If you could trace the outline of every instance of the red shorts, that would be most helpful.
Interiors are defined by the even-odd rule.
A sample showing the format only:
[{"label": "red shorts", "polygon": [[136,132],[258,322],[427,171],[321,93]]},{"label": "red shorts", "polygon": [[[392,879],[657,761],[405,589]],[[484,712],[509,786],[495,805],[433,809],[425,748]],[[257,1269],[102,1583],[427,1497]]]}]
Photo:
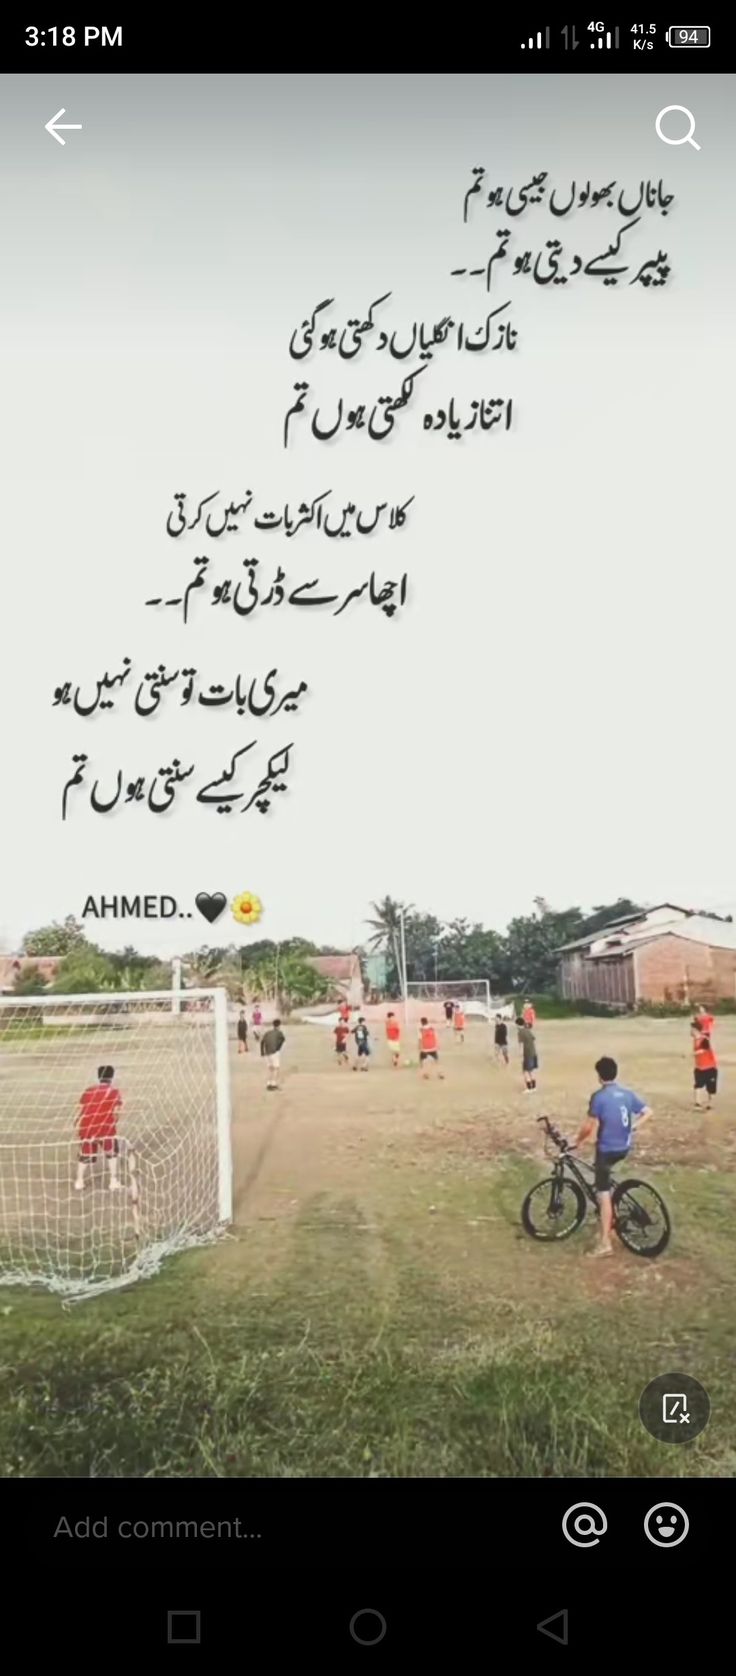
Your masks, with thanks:
[{"label": "red shorts", "polygon": [[106,1155],[117,1155],[119,1150],[117,1135],[114,1129],[103,1130],[85,1129],[80,1131],[80,1160],[96,1159],[99,1147]]}]

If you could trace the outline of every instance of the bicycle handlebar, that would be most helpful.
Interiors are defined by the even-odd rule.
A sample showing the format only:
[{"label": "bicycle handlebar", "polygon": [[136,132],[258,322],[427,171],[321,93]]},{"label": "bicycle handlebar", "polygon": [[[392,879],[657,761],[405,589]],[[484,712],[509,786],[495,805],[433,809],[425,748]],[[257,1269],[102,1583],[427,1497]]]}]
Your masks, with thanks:
[{"label": "bicycle handlebar", "polygon": [[574,1150],[574,1146],[562,1135],[557,1127],[551,1123],[549,1119],[546,1115],[542,1115],[536,1120],[538,1124],[543,1124],[546,1132],[549,1137],[558,1147],[560,1151],[569,1152]]}]

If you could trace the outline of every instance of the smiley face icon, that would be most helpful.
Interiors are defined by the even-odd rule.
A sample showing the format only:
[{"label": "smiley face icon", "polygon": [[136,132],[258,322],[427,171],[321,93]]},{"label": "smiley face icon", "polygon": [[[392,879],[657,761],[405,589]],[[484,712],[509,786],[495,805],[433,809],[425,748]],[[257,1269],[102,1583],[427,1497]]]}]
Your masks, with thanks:
[{"label": "smiley face icon", "polygon": [[644,1532],[651,1543],[662,1548],[673,1548],[683,1542],[689,1531],[689,1520],[685,1510],[677,1504],[663,1501],[649,1509],[644,1519]]}]

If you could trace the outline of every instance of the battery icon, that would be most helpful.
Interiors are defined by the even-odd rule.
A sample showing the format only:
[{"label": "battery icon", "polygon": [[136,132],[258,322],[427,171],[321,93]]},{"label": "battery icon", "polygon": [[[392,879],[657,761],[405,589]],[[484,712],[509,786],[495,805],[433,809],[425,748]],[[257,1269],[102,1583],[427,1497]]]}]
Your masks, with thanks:
[{"label": "battery icon", "polygon": [[711,44],[711,30],[709,26],[670,26],[667,30],[667,43],[670,47],[683,49],[694,48],[709,48]]}]

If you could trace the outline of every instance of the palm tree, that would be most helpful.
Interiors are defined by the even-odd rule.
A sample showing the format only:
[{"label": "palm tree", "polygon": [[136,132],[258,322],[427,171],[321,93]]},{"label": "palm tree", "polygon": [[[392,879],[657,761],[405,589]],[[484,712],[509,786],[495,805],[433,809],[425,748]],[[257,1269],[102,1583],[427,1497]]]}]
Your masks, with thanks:
[{"label": "palm tree", "polygon": [[402,969],[401,946],[401,932],[402,918],[407,918],[413,911],[413,905],[403,904],[387,896],[381,900],[370,904],[373,916],[366,921],[374,933],[368,939],[368,948],[373,951],[389,951],[392,955],[396,971],[401,982]]}]

